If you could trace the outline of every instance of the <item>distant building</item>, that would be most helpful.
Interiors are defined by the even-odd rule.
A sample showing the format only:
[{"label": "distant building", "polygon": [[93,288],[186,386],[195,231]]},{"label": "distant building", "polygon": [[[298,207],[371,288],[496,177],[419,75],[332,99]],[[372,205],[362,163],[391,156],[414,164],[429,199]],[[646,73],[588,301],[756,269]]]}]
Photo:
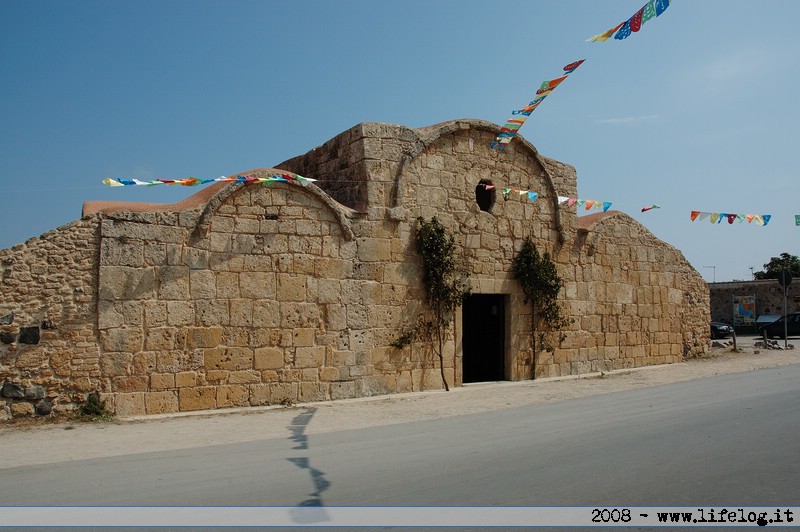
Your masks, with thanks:
[{"label": "distant building", "polygon": [[[709,283],[711,302],[711,315],[712,321],[724,322],[736,326],[737,331],[746,332],[751,332],[753,328],[753,321],[764,315],[782,316],[784,312],[784,289],[774,278],[769,280],[737,281]],[[787,312],[800,311],[800,279],[788,285],[787,293]]]}]

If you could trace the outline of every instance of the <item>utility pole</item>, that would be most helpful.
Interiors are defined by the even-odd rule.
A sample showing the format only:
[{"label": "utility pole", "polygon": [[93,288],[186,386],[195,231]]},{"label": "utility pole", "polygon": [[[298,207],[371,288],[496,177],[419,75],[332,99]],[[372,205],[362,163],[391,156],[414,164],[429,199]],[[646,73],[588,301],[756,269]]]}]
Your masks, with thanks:
[{"label": "utility pole", "polygon": [[710,266],[702,266],[705,268],[712,268],[713,270],[713,280],[714,284],[716,282],[716,278],[715,274],[716,270],[716,266],[714,265]]}]

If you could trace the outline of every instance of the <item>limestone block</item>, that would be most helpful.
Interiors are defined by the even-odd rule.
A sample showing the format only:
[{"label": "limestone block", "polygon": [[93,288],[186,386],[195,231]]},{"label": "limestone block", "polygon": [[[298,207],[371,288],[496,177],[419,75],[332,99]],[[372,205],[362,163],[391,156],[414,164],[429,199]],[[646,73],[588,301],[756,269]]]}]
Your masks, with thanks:
[{"label": "limestone block", "polygon": [[338,368],[332,367],[322,367],[319,371],[319,380],[328,382],[332,381],[336,381],[340,379],[340,373]]},{"label": "limestone block", "polygon": [[292,331],[292,345],[296,347],[306,347],[315,345],[315,329],[309,328],[297,328]]},{"label": "limestone block", "polygon": [[120,376],[111,378],[113,392],[121,393],[142,392],[146,391],[148,382],[147,377],[143,376]]},{"label": "limestone block", "polygon": [[188,329],[187,334],[187,348],[191,349],[200,348],[211,348],[219,346],[222,342],[222,327],[216,326],[214,327],[193,327]]},{"label": "limestone block", "polygon": [[265,383],[260,384],[251,384],[249,387],[249,397],[248,401],[251,406],[260,406],[270,404],[270,385]]},{"label": "limestone block", "polygon": [[295,367],[300,368],[317,368],[322,366],[325,356],[325,347],[321,346],[315,347],[297,347],[295,353]]},{"label": "limestone block", "polygon": [[178,391],[179,407],[179,411],[191,411],[212,409],[216,407],[216,386],[202,386],[198,387],[192,387],[182,388]]},{"label": "limestone block", "polygon": [[284,329],[289,330],[300,327],[311,327],[315,328],[319,325],[320,315],[319,308],[316,304],[310,303],[300,303],[294,302],[285,303],[281,302],[279,307],[281,319],[280,327]]},{"label": "limestone block", "polygon": [[120,417],[126,417],[146,414],[145,397],[145,393],[139,392],[131,393],[116,393],[111,396],[113,401],[113,409],[115,414]]},{"label": "limestone block", "polygon": [[228,382],[228,378],[231,372],[224,370],[209,370],[205,372],[205,376],[204,378],[205,384],[212,385],[225,384]]},{"label": "limestone block", "polygon": [[171,373],[158,373],[150,375],[150,388],[153,390],[160,390],[171,389],[175,387],[175,375]]},{"label": "limestone block", "polygon": [[275,404],[292,404],[296,402],[298,397],[298,384],[295,382],[285,382],[283,383],[273,383],[269,384],[270,388],[270,403]]},{"label": "limestone block", "polygon": [[182,371],[175,374],[175,386],[179,388],[192,387],[197,386],[197,373],[193,371]]},{"label": "limestone block", "polygon": [[243,370],[239,371],[230,371],[227,382],[229,384],[246,384],[261,383],[261,372],[254,370]]},{"label": "limestone block", "polygon": [[197,323],[204,326],[210,326],[227,325],[230,321],[228,305],[227,301],[223,300],[196,300],[194,310]]},{"label": "limestone block", "polygon": [[278,378],[279,382],[296,382],[302,380],[302,370],[295,368],[285,368],[277,370]]},{"label": "limestone block", "polygon": [[358,260],[365,262],[384,262],[391,260],[391,247],[389,239],[375,238],[362,238],[358,240]]},{"label": "limestone block", "polygon": [[100,272],[99,299],[111,301],[152,298],[156,288],[156,277],[154,268],[136,268],[117,266],[100,266]]},{"label": "limestone block", "polygon": [[230,324],[235,327],[249,327],[252,325],[253,317],[253,304],[252,300],[246,299],[230,299]]},{"label": "limestone block", "polygon": [[316,299],[320,304],[333,303],[338,303],[341,298],[341,286],[340,281],[335,278],[330,279],[320,278],[317,283],[317,295]]},{"label": "limestone block", "polygon": [[185,266],[163,266],[157,269],[158,275],[158,295],[160,299],[169,300],[185,300],[189,298],[190,291],[189,272],[189,268]]},{"label": "limestone block", "polygon": [[233,371],[237,370],[252,369],[254,366],[254,351],[246,347],[231,347],[224,348],[205,350],[204,364],[206,369],[219,369]]},{"label": "limestone block", "polygon": [[176,413],[179,407],[177,391],[159,391],[157,392],[149,392],[145,394],[145,410],[148,415],[155,414]]},{"label": "limestone block", "polygon": [[254,354],[254,366],[255,370],[273,369],[283,368],[285,364],[284,359],[284,350],[276,347],[262,347],[260,348],[256,348]]},{"label": "limestone block", "polygon": [[216,297],[218,298],[233,299],[241,297],[239,286],[239,274],[235,272],[226,272],[217,272],[215,281],[216,285]]},{"label": "limestone block", "polygon": [[351,381],[346,382],[334,382],[330,384],[330,399],[335,400],[356,397],[355,383]]},{"label": "limestone block", "polygon": [[239,277],[238,281],[240,293],[240,297],[252,299],[271,299],[275,298],[277,291],[277,278],[276,274],[272,272],[252,271],[253,272],[242,273]]},{"label": "limestone block", "polygon": [[323,310],[322,314],[326,317],[325,323],[327,331],[342,331],[347,328],[347,310],[344,306],[337,304],[330,304],[322,306]]},{"label": "limestone block", "polygon": [[309,402],[324,401],[328,399],[328,385],[323,383],[315,382],[302,382],[299,386],[298,400],[302,402]]},{"label": "limestone block", "polygon": [[252,326],[262,328],[274,328],[279,326],[281,321],[280,304],[278,301],[263,300],[258,300],[253,303],[252,318]]},{"label": "limestone block", "polygon": [[176,332],[175,328],[169,327],[162,327],[160,328],[152,328],[147,330],[147,334],[145,338],[145,351],[155,351],[175,349],[177,347],[176,342]]},{"label": "limestone block", "polygon": [[206,353],[214,350],[195,349],[190,351],[177,350],[165,351],[160,351],[156,353],[156,371],[163,373],[177,373],[183,371],[197,370],[204,367],[205,361]]},{"label": "limestone block", "polygon": [[[142,323],[149,327],[157,327],[167,325],[168,314],[167,309],[169,304],[161,301],[144,301],[141,305],[141,309],[137,309],[130,305],[123,305],[121,313],[125,316],[127,324],[134,325]],[[132,319],[131,315],[136,313],[141,314],[143,310],[143,320]],[[139,302],[130,302],[134,304]],[[169,325],[175,325],[173,322]],[[111,324],[108,328],[112,328]]]},{"label": "limestone block", "polygon": [[131,369],[131,364],[133,357],[133,353],[119,352],[114,352],[110,353],[105,353],[100,359],[100,369],[105,377],[113,377],[130,375]]},{"label": "limestone block", "polygon": [[216,398],[217,408],[227,408],[231,407],[244,406],[248,405],[249,399],[249,390],[247,386],[243,385],[218,385],[216,391],[217,395]]},{"label": "limestone block", "polygon": [[192,299],[212,299],[216,297],[216,277],[213,271],[207,270],[190,270],[189,274],[190,290],[190,295]]},{"label": "limestone block", "polygon": [[166,322],[158,322],[150,324],[151,326],[166,325],[178,326],[181,325],[192,325],[194,322],[194,304],[190,301],[167,301],[164,309],[166,318]]},{"label": "limestone block", "polygon": [[265,383],[274,382],[279,382],[279,377],[277,371],[273,370],[261,370],[261,382]]},{"label": "limestone block", "polygon": [[[132,355],[131,359],[130,370],[131,374],[140,375],[148,375],[154,372],[157,366],[157,357],[156,353],[148,352],[140,352]],[[109,354],[105,354],[104,357],[108,355]]]},{"label": "limestone block", "polygon": [[100,344],[104,352],[125,352],[134,353],[142,350],[143,341],[141,329],[125,328],[116,328],[103,331],[100,331]]},{"label": "limestone block", "polygon": [[278,275],[277,280],[277,298],[279,301],[294,302],[301,302],[306,300],[306,276],[296,276],[283,273]]}]

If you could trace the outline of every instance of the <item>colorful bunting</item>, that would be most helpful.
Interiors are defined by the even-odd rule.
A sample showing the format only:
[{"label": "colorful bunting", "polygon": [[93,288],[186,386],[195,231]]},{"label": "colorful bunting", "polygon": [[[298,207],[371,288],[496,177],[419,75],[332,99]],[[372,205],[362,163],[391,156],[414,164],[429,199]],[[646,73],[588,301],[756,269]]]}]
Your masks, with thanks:
[{"label": "colorful bunting", "polygon": [[757,214],[736,214],[720,212],[713,212],[691,211],[690,216],[691,221],[710,219],[710,223],[720,223],[725,219],[729,224],[733,224],[734,222],[741,223],[745,220],[749,223],[755,222],[759,225],[766,226],[770,222],[772,215],[768,214],[759,215]]},{"label": "colorful bunting", "polygon": [[244,176],[228,177],[223,176],[215,179],[198,179],[190,176],[189,178],[173,180],[165,179],[158,179],[147,181],[143,181],[136,179],[119,179],[105,178],[102,182],[107,185],[113,187],[126,186],[145,186],[168,185],[194,186],[217,182],[236,182],[249,184],[254,183],[261,183],[265,185],[275,182],[297,182],[304,185],[307,182],[315,182],[316,179],[308,178],[297,175],[292,175],[284,173],[265,177]]},{"label": "colorful bunting", "polygon": [[502,151],[507,146],[530,115],[546,97],[586,60],[579,60],[569,64],[563,68],[565,75],[548,81],[544,81],[537,91],[536,96],[531,102],[520,110],[512,111],[512,116],[501,129],[497,136],[495,141],[491,143],[490,148],[493,149],[496,147]]},{"label": "colorful bunting", "polygon": [[615,40],[624,40],[632,34],[640,31],[642,25],[651,19],[659,16],[670,6],[670,0],[651,0],[626,21],[619,24],[613,28],[607,31],[587,39],[587,42],[605,42],[613,35]]},{"label": "colorful bunting", "polygon": [[657,204],[654,204],[643,207],[642,206],[641,212],[646,212],[653,209],[660,209],[661,207]]},{"label": "colorful bunting", "polygon": [[504,200],[508,200],[512,192],[517,194],[520,196],[527,196],[530,201],[533,202],[537,199],[539,193],[531,191],[512,188],[503,188],[502,193]]},{"label": "colorful bunting", "polygon": [[570,207],[577,205],[579,207],[584,207],[587,211],[592,209],[597,210],[602,209],[604,213],[609,209],[612,204],[611,202],[603,202],[595,200],[586,200],[562,196],[558,196],[558,203],[560,205],[565,204]]}]

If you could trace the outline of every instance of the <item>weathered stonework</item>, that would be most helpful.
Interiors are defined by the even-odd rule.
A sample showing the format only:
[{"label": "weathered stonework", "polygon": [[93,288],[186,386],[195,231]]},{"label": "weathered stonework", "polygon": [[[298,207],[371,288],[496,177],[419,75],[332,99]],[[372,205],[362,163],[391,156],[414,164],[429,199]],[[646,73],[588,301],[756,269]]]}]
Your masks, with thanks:
[{"label": "weathered stonework", "polygon": [[[557,196],[578,196],[573,167],[543,157],[521,137],[502,152],[487,149],[500,128],[478,120],[463,120],[416,130],[389,124],[362,123],[308,153],[277,165],[282,170],[262,169],[246,173],[260,177],[288,171],[320,180],[315,184],[275,183],[268,185],[214,184],[176,205],[86,203],[83,219],[0,253],[0,380],[31,390],[29,398],[4,397],[6,415],[30,415],[35,402],[47,399],[56,413],[72,408],[96,389],[119,416],[348,398],[442,387],[438,359],[421,341],[402,349],[390,347],[425,305],[414,238],[417,217],[437,217],[455,237],[475,294],[502,294],[506,308],[505,379],[517,380],[673,362],[705,353],[708,345],[709,298],[707,286],[676,249],[660,241],[629,216],[615,212],[578,217],[575,208],[558,205]],[[526,236],[552,255],[565,282],[561,303],[574,322],[557,349],[534,357],[531,351],[530,312],[510,271],[514,256]],[[446,379],[458,385],[462,382],[462,341],[459,310],[444,349]],[[494,186],[497,193],[489,213],[478,208],[475,187],[482,182]],[[536,202],[498,194],[505,187],[539,191]],[[18,340],[23,328],[30,344]]]}]

